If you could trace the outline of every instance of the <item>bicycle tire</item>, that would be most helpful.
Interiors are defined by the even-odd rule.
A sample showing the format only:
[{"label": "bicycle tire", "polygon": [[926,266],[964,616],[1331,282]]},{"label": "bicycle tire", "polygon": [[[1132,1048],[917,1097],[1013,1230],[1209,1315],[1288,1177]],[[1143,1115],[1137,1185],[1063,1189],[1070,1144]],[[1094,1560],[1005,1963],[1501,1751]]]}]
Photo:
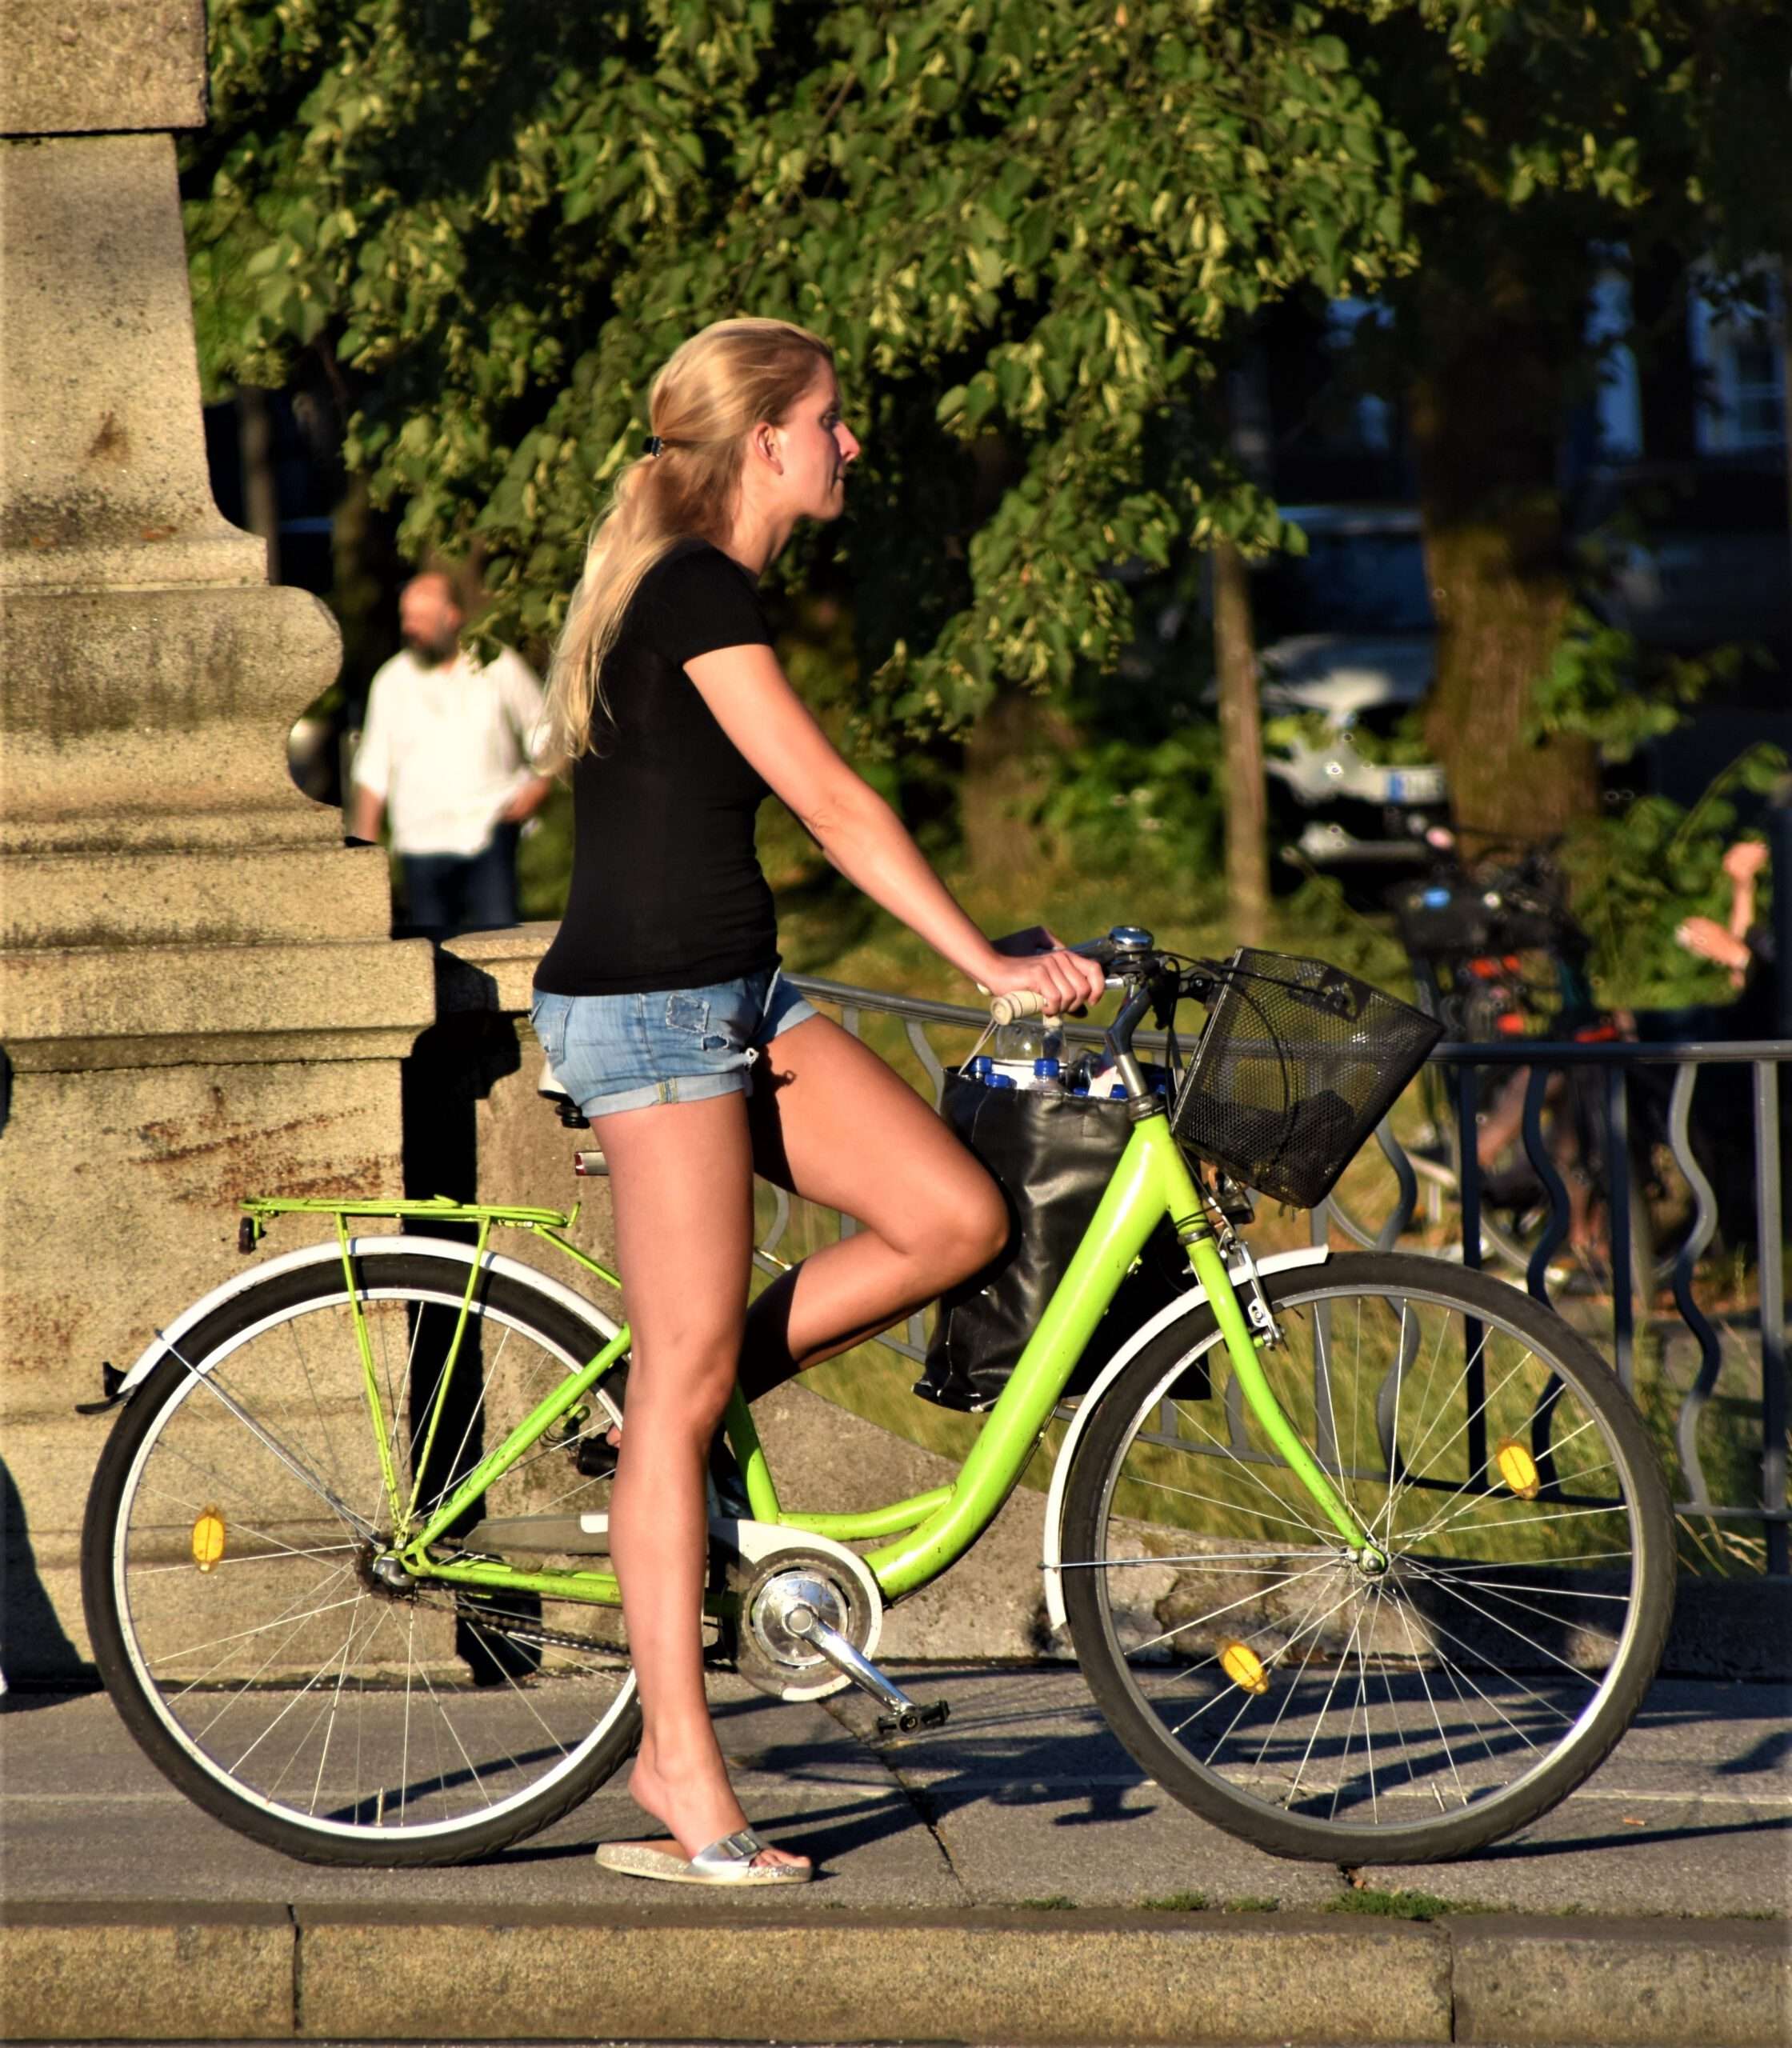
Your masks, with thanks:
[{"label": "bicycle tire", "polygon": [[[305,1862],[390,1867],[455,1863],[491,1854],[551,1825],[614,1774],[639,1739],[634,1680],[614,1611],[531,1597],[387,1589],[372,1574],[366,1529],[386,1507],[342,1269],[330,1263],[274,1274],[218,1308],[156,1367],[120,1414],[94,1473],[83,1528],[82,1591],[95,1659],[127,1728],[162,1774],[205,1811],[252,1839]],[[400,1480],[426,1462],[425,1501],[441,1495],[565,1374],[585,1362],[615,1326],[594,1310],[589,1323],[522,1281],[487,1270],[478,1278],[444,1424],[432,1443],[421,1430],[435,1371],[468,1285],[466,1264],[402,1247],[358,1256],[361,1302]],[[580,1514],[606,1507],[610,1482],[578,1470],[578,1444],[621,1418],[609,1375],[569,1426],[531,1450],[482,1498],[479,1522],[458,1535],[482,1557],[502,1554],[479,1534],[505,1518],[527,1562]],[[201,1568],[210,1530],[210,1515],[222,1556]]]},{"label": "bicycle tire", "polygon": [[1258,1354],[1295,1426],[1387,1551],[1386,1574],[1366,1577],[1248,1413],[1210,1307],[1203,1302],[1147,1344],[1103,1394],[1070,1474],[1062,1531],[1065,1600],[1076,1651],[1098,1706],[1140,1766],[1194,1812],[1272,1854],[1346,1865],[1459,1857],[1526,1826],[1583,1782],[1629,1727],[1658,1664],[1675,1590],[1674,1522],[1667,1489],[1640,1421],[1599,1354],[1546,1309],[1507,1285],[1438,1260],[1392,1254],[1345,1256],[1266,1278],[1262,1286],[1286,1342]]}]

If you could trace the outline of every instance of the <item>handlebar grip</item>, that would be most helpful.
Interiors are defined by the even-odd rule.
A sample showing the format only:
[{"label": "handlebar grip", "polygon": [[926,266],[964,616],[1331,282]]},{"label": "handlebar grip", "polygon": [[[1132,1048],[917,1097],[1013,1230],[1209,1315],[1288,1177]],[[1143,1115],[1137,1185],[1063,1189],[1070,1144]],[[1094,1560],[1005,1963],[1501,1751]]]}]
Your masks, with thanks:
[{"label": "handlebar grip", "polygon": [[1046,1014],[1047,999],[1034,990],[1019,990],[990,998],[990,1010],[993,1022],[998,1025],[1006,1025],[1022,1018]]}]

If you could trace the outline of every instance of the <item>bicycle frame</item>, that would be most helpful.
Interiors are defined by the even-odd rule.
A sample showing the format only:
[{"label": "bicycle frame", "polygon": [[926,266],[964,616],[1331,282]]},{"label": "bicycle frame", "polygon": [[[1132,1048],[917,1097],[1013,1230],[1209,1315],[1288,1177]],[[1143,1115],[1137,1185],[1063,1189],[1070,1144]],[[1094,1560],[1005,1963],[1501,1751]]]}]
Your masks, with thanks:
[{"label": "bicycle frame", "polygon": [[[941,1576],[978,1540],[1018,1484],[1097,1325],[1161,1218],[1170,1218],[1214,1311],[1246,1404],[1352,1557],[1373,1549],[1369,1535],[1302,1442],[1271,1392],[1196,1184],[1160,1106],[1135,1120],[1128,1143],[1084,1236],[954,1484],[874,1509],[849,1514],[786,1512],[748,1407],[736,1390],[724,1422],[754,1521],[848,1543],[894,1538],[864,1558],[887,1600],[898,1600]],[[334,1218],[394,1530],[396,1560],[416,1579],[615,1606],[621,1597],[613,1574],[586,1570],[526,1571],[490,1559],[436,1558],[431,1548],[532,1446],[586,1398],[628,1350],[626,1326],[559,1386],[420,1518],[417,1478],[406,1501],[390,1455],[394,1434],[382,1413],[347,1229],[350,1218],[428,1218],[478,1227],[458,1318],[422,1431],[421,1474],[446,1404],[492,1230],[514,1226],[538,1235],[611,1289],[620,1280],[566,1237],[578,1213],[447,1202],[343,1202],[266,1198],[244,1202],[254,1235],[275,1214],[310,1213]],[[730,1596],[715,1594],[705,1602],[712,1615],[727,1612]]]}]

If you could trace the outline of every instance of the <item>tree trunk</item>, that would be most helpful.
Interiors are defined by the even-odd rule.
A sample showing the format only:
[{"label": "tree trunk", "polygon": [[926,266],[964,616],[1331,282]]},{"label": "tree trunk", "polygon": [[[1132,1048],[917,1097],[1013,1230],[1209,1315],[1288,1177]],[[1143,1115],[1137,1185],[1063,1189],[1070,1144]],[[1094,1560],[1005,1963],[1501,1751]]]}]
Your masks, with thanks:
[{"label": "tree trunk", "polygon": [[959,808],[967,865],[976,879],[991,882],[1010,876],[1018,881],[1036,866],[1042,850],[1037,815],[1050,784],[1053,761],[1075,741],[1075,733],[1062,712],[1042,698],[1013,691],[998,695],[972,727],[965,742]]},{"label": "tree trunk", "polygon": [[1222,742],[1226,881],[1232,934],[1242,944],[1261,946],[1266,938],[1270,893],[1267,849],[1267,802],[1248,570],[1237,547],[1222,542],[1213,553],[1214,629]]},{"label": "tree trunk", "polygon": [[1454,816],[1463,824],[1533,838],[1547,836],[1597,806],[1596,758],[1588,743],[1570,740],[1528,741],[1523,735],[1534,682],[1551,661],[1572,595],[1556,470],[1564,399],[1558,365],[1566,359],[1560,312],[1540,315],[1522,283],[1490,278],[1470,298],[1442,282],[1418,296],[1424,366],[1413,388],[1412,411],[1426,561],[1438,626],[1436,676],[1426,714],[1426,738],[1448,774]]}]

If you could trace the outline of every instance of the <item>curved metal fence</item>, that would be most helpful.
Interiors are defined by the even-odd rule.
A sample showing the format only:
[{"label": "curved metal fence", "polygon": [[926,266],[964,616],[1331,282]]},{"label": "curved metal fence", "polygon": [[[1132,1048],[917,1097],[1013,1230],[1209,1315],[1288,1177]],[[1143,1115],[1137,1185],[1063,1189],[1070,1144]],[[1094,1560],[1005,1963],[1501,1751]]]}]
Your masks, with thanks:
[{"label": "curved metal fence", "polygon": [[[1379,1126],[1377,1144],[1310,1218],[1313,1241],[1383,1247],[1405,1243],[1503,1273],[1599,1343],[1658,1436],[1690,1540],[1721,1567],[1789,1574],[1786,1233],[1781,1070],[1792,1058],[1792,1041],[1730,1043],[1516,1042],[1438,1047],[1422,1075]],[[863,1039],[870,1023],[882,1050],[938,1104],[947,1070],[987,1026],[987,1012],[795,975],[795,985]],[[1490,1114],[1514,1126],[1529,1194],[1518,1214],[1480,1160]],[[792,1198],[777,1190],[756,1257],[763,1270],[778,1271],[792,1224]],[[926,1353],[926,1321],[919,1314],[879,1341],[916,1363]],[[1139,1034],[1140,1051],[1162,1062],[1170,1053],[1162,1034]],[[1065,1035],[1075,1043],[1099,1043],[1099,1027],[1070,1022]]]}]

